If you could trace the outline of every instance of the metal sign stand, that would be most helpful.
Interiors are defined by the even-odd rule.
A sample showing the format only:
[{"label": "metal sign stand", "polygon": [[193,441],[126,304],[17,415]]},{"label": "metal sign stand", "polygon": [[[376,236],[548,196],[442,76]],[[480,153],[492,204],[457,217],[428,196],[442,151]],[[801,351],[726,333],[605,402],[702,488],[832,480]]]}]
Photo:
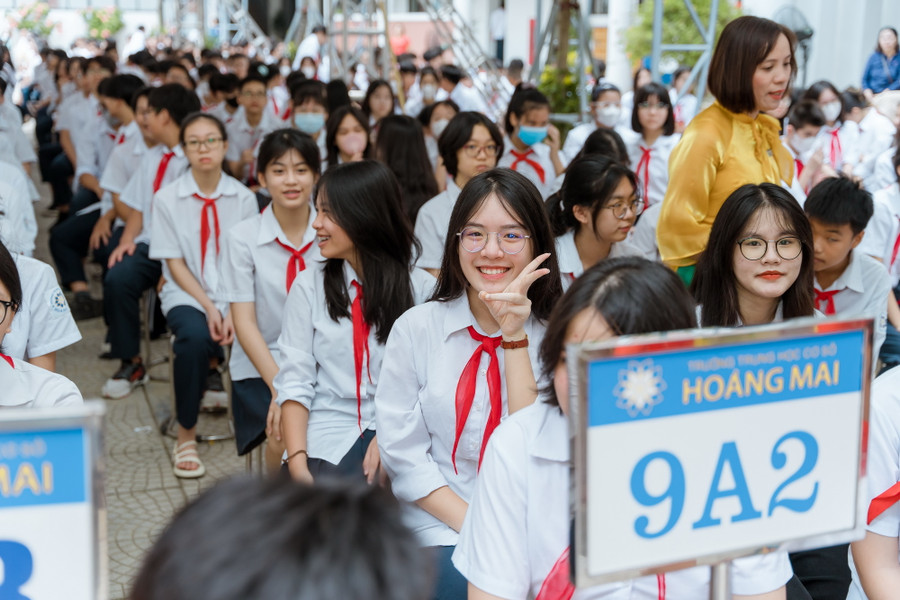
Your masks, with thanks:
[{"label": "metal sign stand", "polygon": [[730,561],[725,561],[711,566],[710,591],[710,600],[730,600],[731,596],[730,591]]}]

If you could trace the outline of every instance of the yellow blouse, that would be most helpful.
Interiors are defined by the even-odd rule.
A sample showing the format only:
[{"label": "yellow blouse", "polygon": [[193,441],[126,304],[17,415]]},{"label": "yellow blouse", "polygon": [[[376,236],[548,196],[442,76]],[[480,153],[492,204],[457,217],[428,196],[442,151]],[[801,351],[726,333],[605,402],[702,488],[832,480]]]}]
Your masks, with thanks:
[{"label": "yellow blouse", "polygon": [[671,154],[669,164],[669,182],[660,213],[657,234],[658,247],[663,261],[673,268],[695,264],[699,255],[706,247],[711,226],[723,203],[734,190],[744,184],[768,182],[776,184],[791,183],[794,169],[791,154],[780,142],[778,120],[761,113],[754,119],[745,114],[732,113],[716,102],[692,119]]}]

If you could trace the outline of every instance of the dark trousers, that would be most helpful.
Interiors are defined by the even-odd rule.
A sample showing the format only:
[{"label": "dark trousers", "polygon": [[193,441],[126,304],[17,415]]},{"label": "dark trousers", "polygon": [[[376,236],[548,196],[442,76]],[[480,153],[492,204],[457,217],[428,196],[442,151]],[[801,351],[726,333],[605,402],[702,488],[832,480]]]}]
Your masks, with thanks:
[{"label": "dark trousers", "polygon": [[258,377],[232,381],[232,412],[234,424],[236,445],[239,455],[243,455],[251,451],[262,443],[266,438],[265,430],[268,412],[272,397],[270,390],[262,378]]},{"label": "dark trousers", "polygon": [[54,157],[50,163],[49,170],[45,175],[45,179],[50,183],[53,194],[53,201],[52,206],[53,208],[70,204],[73,196],[69,179],[74,175],[74,168],[64,152],[61,152]]},{"label": "dark trousers", "polygon": [[140,354],[140,300],[144,291],[155,286],[161,277],[161,263],[148,258],[148,244],[140,243],[132,256],[127,255],[107,272],[104,278],[104,315],[109,328],[109,339],[111,346],[111,357],[129,361]]},{"label": "dark trousers", "polygon": [[210,359],[221,356],[222,352],[221,348],[210,336],[205,313],[191,306],[175,306],[165,315],[174,339],[173,343],[174,357],[172,368],[177,418],[179,424],[186,429],[192,429],[197,423],[200,404],[206,386]]},{"label": "dark trousers", "polygon": [[39,109],[35,118],[35,133],[39,147],[43,148],[53,143],[53,130],[52,132],[53,122],[52,117],[47,111],[47,107]]},{"label": "dark trousers", "polygon": [[75,215],[78,211],[100,201],[98,197],[91,191],[81,187],[73,198],[70,209],[71,213],[70,217],[51,228],[49,242],[51,253],[60,275],[63,284],[67,286],[73,282],[86,281],[83,260],[88,254],[90,237],[94,227],[100,216],[100,209],[83,214]]},{"label": "dark trousers", "polygon": [[791,563],[795,574],[809,594],[813,600],[845,600],[851,581],[851,575],[848,562],[848,555],[849,543],[807,551],[797,552],[790,554]]},{"label": "dark trousers", "polygon": [[331,463],[322,459],[314,458],[308,458],[308,467],[314,479],[327,478],[354,479],[358,481],[364,481],[365,477],[363,473],[363,460],[370,444],[375,435],[375,430],[366,430],[358,439],[337,465]]},{"label": "dark trousers", "polygon": [[495,57],[499,62],[501,67],[503,65],[504,57],[504,39],[499,39],[495,41]]},{"label": "dark trousers", "polygon": [[435,589],[432,596],[432,600],[467,600],[467,580],[453,565],[451,559],[455,546],[438,546],[430,548],[435,552],[437,567],[437,573]]}]

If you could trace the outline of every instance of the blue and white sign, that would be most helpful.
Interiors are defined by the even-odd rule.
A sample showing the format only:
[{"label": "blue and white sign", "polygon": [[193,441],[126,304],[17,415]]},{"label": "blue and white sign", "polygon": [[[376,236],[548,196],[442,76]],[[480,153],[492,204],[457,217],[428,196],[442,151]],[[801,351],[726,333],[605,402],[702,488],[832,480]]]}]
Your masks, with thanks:
[{"label": "blue and white sign", "polygon": [[863,530],[865,505],[860,499],[862,433],[870,378],[871,322],[806,320],[794,324],[632,339],[578,350],[575,375],[580,396],[575,418],[576,487],[581,501],[576,510],[576,570],[579,586],[733,558],[775,548],[795,550],[859,539]]},{"label": "blue and white sign", "polygon": [[88,403],[83,407],[40,410],[4,410],[0,416],[0,598],[14,598],[18,600],[38,600],[46,598],[63,598],[75,600],[95,600],[103,597],[106,576],[101,573],[100,505],[103,487],[100,471],[102,453],[101,446],[102,403]]}]

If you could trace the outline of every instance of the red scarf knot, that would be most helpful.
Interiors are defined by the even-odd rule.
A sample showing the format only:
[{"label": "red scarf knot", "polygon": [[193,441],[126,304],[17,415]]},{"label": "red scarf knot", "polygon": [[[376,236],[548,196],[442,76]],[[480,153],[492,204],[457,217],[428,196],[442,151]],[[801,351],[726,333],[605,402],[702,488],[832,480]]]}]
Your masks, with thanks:
[{"label": "red scarf knot", "polygon": [[153,183],[153,189],[154,195],[160,188],[163,180],[169,163],[175,153],[170,151],[164,154],[159,164]]},{"label": "red scarf knot", "polygon": [[203,272],[208,243],[210,236],[210,229],[208,212],[212,213],[214,225],[216,255],[218,256],[220,248],[219,244],[220,228],[216,204],[217,198],[206,198],[194,192],[193,197],[203,202],[203,206],[201,210],[200,244],[201,248],[201,274]]},{"label": "red scarf knot", "polygon": [[366,368],[369,381],[371,382],[371,376],[368,362],[370,356],[368,342],[370,331],[370,326],[365,320],[363,310],[363,295],[361,285],[354,279],[351,284],[356,291],[356,295],[351,305],[351,315],[353,330],[353,352],[356,380],[356,389],[358,420],[358,426],[362,435],[361,422],[361,407],[362,365],[364,355],[366,358]]},{"label": "red scarf knot", "polygon": [[[834,296],[842,290],[822,291],[814,288],[815,296],[816,309],[822,311],[826,315],[832,315],[836,314],[834,302]],[[824,310],[821,305],[824,301]]]},{"label": "red scarf knot", "polygon": [[283,248],[288,251],[291,255],[287,265],[286,274],[286,290],[289,293],[295,279],[298,274],[306,269],[305,262],[303,256],[309,249],[313,245],[313,240],[298,250],[276,238],[276,242]]},{"label": "red scarf knot", "polygon": [[530,154],[534,153],[534,149],[530,149],[524,152],[519,152],[511,148],[511,152],[515,159],[510,168],[516,171],[516,167],[520,162],[524,162],[532,167],[537,174],[542,184],[545,183],[545,173],[543,167],[535,160],[528,158]]}]

